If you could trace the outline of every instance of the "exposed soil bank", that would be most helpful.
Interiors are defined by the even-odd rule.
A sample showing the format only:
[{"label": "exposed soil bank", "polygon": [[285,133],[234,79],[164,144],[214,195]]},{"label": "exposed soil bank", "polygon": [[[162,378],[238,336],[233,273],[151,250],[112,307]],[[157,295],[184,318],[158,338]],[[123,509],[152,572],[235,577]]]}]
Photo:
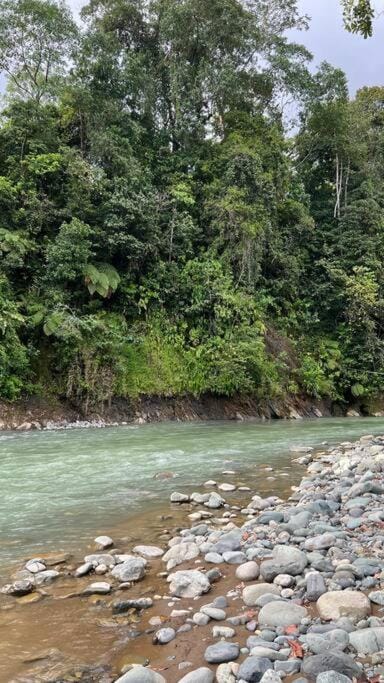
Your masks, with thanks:
[{"label": "exposed soil bank", "polygon": [[204,395],[198,398],[189,396],[179,397],[143,397],[137,400],[115,399],[101,411],[94,411],[86,415],[67,401],[50,399],[30,398],[13,403],[0,403],[0,430],[25,430],[45,428],[56,428],[74,426],[105,426],[124,423],[149,423],[165,421],[234,420],[267,419],[298,419],[306,417],[340,416],[344,415],[357,416],[361,414],[377,416],[384,416],[381,402],[369,407],[360,405],[341,406],[329,400],[316,400],[306,397],[291,397],[279,400],[261,401],[251,396],[221,397],[210,395]]}]

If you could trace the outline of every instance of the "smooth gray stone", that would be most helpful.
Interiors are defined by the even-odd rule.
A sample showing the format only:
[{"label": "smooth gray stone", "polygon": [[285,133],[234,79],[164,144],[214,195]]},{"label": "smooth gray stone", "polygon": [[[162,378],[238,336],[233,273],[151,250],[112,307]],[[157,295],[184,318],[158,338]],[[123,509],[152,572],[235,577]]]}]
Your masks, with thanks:
[{"label": "smooth gray stone", "polygon": [[287,574],[294,576],[301,574],[307,565],[308,561],[305,553],[293,546],[288,546],[278,545],[274,547],[272,555],[273,555],[272,559],[263,561],[260,566],[260,574],[267,582],[271,582],[279,574]]},{"label": "smooth gray stone", "polygon": [[312,677],[314,677],[323,672],[334,671],[341,673],[350,677],[360,677],[361,669],[351,657],[341,652],[325,652],[311,657],[305,658],[302,665],[302,672]]},{"label": "smooth gray stone", "polygon": [[[257,646],[263,646],[268,647],[275,650],[279,650],[279,645],[276,643],[264,640],[262,637],[258,636],[249,636],[246,642],[247,648],[251,649]],[[273,634],[274,636],[275,638],[275,634]]]},{"label": "smooth gray stone", "polygon": [[202,667],[198,669],[190,672],[180,679],[178,683],[213,683],[214,678],[214,674],[211,670],[206,667]]},{"label": "smooth gray stone", "polygon": [[371,601],[372,602],[378,605],[383,606],[384,606],[384,590],[382,590],[378,591],[370,592],[368,596]]},{"label": "smooth gray stone", "polygon": [[303,618],[307,617],[307,610],[303,607],[291,602],[273,601],[264,606],[260,611],[258,617],[259,624],[269,626],[288,626],[294,624],[299,624]]},{"label": "smooth gray stone", "polygon": [[232,564],[236,564],[240,565],[246,562],[247,558],[245,554],[243,552],[239,551],[228,551],[223,553],[223,558],[226,563]]},{"label": "smooth gray stone", "polygon": [[307,575],[307,584],[306,597],[309,602],[316,602],[321,595],[327,591],[324,579],[321,574],[312,572]]},{"label": "smooth gray stone", "polygon": [[287,675],[291,675],[300,671],[301,665],[301,660],[297,659],[293,659],[286,661],[275,661],[274,666],[275,671],[279,672],[283,672]]},{"label": "smooth gray stone", "polygon": [[259,683],[261,680],[265,672],[273,668],[272,662],[268,659],[254,656],[251,656],[246,658],[242,664],[241,664],[237,675],[237,679],[246,681],[249,683]]},{"label": "smooth gray stone", "polygon": [[152,670],[147,667],[139,666],[135,666],[128,672],[117,679],[114,683],[166,683],[165,678],[158,673]]},{"label": "smooth gray stone", "polygon": [[232,551],[236,551],[241,550],[242,540],[242,530],[234,530],[222,535],[218,541],[212,546],[212,551],[222,555],[226,552]]},{"label": "smooth gray stone", "polygon": [[374,654],[384,649],[384,627],[374,627],[355,631],[349,634],[350,645],[360,654]]},{"label": "smooth gray stone", "polygon": [[117,565],[112,569],[111,574],[120,581],[125,583],[126,582],[135,581],[139,580],[144,577],[145,573],[146,561],[140,558],[133,556],[126,560],[122,563]]},{"label": "smooth gray stone", "polygon": [[208,646],[205,652],[204,657],[207,662],[211,664],[228,662],[236,660],[239,657],[240,651],[239,645],[235,643],[228,643],[223,641],[212,645]]},{"label": "smooth gray stone", "polygon": [[205,555],[204,560],[209,563],[216,564],[220,564],[224,562],[223,556],[222,556],[216,552],[210,552]]},{"label": "smooth gray stone", "polygon": [[271,511],[269,512],[265,512],[258,516],[256,520],[258,524],[265,525],[269,524],[270,521],[274,521],[278,523],[283,522],[284,518],[284,516],[281,512],[277,511]]},{"label": "smooth gray stone", "polygon": [[163,628],[158,631],[157,631],[155,636],[158,643],[162,644],[166,644],[172,641],[176,637],[176,633],[174,629],[172,628]]}]

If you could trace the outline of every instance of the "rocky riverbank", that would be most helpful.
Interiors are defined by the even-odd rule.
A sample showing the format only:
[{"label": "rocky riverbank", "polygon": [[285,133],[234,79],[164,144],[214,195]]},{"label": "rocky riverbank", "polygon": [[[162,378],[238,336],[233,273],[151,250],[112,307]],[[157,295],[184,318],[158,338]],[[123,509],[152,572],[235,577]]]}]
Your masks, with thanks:
[{"label": "rocky riverbank", "polygon": [[[274,495],[266,498],[243,487],[241,493],[251,498],[244,508],[226,502],[237,492],[233,471],[223,472],[223,482],[206,481],[201,491],[189,495],[178,491],[171,495],[171,507],[184,510],[190,524],[172,534],[164,532],[165,545],[138,545],[122,552],[108,536],[96,539],[97,550],[75,566],[65,558],[50,559],[32,558],[2,591],[11,599],[32,601],[38,598],[65,573],[73,583],[73,590],[64,596],[104,602],[110,613],[110,621],[131,618],[137,627],[127,626],[128,656],[106,665],[79,671],[79,667],[59,676],[48,666],[18,681],[66,681],[136,683],[213,683],[249,682],[278,683],[283,679],[300,682],[343,683],[350,681],[380,681],[384,674],[384,437],[366,437],[314,455],[308,448],[297,458],[309,471],[286,503]],[[139,582],[146,575],[158,581],[155,592]]]}]

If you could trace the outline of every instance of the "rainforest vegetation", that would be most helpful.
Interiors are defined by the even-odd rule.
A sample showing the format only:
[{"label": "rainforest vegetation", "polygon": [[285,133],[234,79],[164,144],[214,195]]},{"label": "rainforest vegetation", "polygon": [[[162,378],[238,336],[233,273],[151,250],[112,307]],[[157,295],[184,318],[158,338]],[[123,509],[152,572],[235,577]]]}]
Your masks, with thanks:
[{"label": "rainforest vegetation", "polygon": [[6,83],[0,125],[0,399],[11,401],[30,395],[64,397],[87,411],[116,397],[249,394],[261,399],[303,394],[340,401],[369,400],[380,395],[384,382],[384,87],[363,88],[350,100],[345,74],[324,62],[315,70],[308,50],[290,40],[291,30],[306,27],[293,0],[90,0],[77,24],[64,2],[52,0],[0,0],[0,66]]}]

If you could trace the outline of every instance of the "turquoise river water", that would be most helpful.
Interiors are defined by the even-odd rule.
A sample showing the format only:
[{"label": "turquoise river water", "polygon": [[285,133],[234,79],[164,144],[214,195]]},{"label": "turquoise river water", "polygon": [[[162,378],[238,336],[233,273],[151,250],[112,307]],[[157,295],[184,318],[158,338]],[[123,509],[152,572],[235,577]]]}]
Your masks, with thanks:
[{"label": "turquoise river water", "polygon": [[[261,464],[279,467],[280,476],[291,476],[293,453],[289,450],[295,445],[319,446],[325,441],[330,444],[353,439],[368,433],[384,433],[384,418],[325,418],[313,420],[260,422],[178,423],[167,423],[143,426],[123,426],[114,428],[18,433],[13,432],[0,434],[0,569],[21,558],[36,556],[44,550],[79,549],[97,534],[107,533],[120,521],[142,513],[166,501],[171,491],[198,488],[206,479],[219,477],[223,469],[235,469],[247,484],[247,476],[255,487],[266,476]],[[156,475],[166,470],[178,476],[173,479],[155,479]]]}]

